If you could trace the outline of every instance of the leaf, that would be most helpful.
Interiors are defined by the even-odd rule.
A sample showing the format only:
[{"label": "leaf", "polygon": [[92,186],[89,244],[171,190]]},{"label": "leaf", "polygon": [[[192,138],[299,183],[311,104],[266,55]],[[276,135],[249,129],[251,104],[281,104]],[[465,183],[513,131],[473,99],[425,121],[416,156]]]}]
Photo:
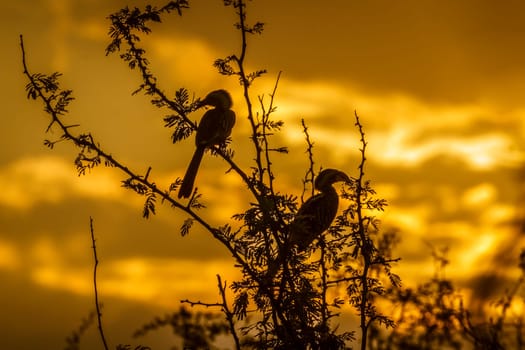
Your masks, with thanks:
[{"label": "leaf", "polygon": [[247,314],[248,301],[249,301],[247,292],[243,292],[236,296],[233,307],[233,312],[237,317],[238,320],[242,320]]},{"label": "leaf", "polygon": [[150,214],[155,214],[155,209],[156,197],[155,193],[151,192],[148,192],[146,200],[144,206],[143,213],[143,217],[147,219],[150,217]]},{"label": "leaf", "polygon": [[190,218],[186,219],[181,227],[182,228],[180,230],[182,238],[183,237],[190,233],[189,232],[194,222],[194,219]]},{"label": "leaf", "polygon": [[207,207],[203,204],[199,202],[199,199],[203,196],[200,194],[195,194],[191,199],[189,203],[189,206],[193,209],[202,209]]},{"label": "leaf", "polygon": [[218,59],[214,62],[213,66],[218,69],[218,72],[223,75],[230,76],[236,74],[237,74],[230,62],[234,60],[234,56],[229,56],[223,59]]},{"label": "leaf", "polygon": [[171,137],[172,141],[174,144],[187,138],[193,133],[194,129],[194,127],[185,121],[181,119],[177,119],[175,122],[175,127]]},{"label": "leaf", "polygon": [[44,140],[44,145],[51,149],[55,148],[54,147],[55,142],[53,142],[49,140],[45,139],[47,140]]},{"label": "leaf", "polygon": [[264,74],[268,72],[264,69],[262,70],[258,70],[254,72],[248,74],[247,77],[248,82],[251,83],[256,79],[263,75]]}]

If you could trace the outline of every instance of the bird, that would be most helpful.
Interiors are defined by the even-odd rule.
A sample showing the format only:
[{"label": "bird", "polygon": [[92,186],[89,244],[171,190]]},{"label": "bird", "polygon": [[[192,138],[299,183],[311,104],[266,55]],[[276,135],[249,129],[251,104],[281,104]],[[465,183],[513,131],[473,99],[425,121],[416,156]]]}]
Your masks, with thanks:
[{"label": "bird", "polygon": [[320,237],[322,233],[328,229],[335,218],[338,208],[339,197],[332,185],[339,181],[350,182],[351,180],[346,173],[335,169],[323,169],[317,176],[314,181],[314,188],[320,192],[311,197],[301,205],[294,218],[288,227],[288,237],[277,258],[273,259],[268,262],[267,275],[271,280],[276,274],[280,266],[284,266],[292,251],[292,247],[297,247],[296,253],[301,253],[305,252],[315,239]]},{"label": "bird", "polygon": [[210,92],[201,102],[200,106],[208,105],[214,108],[207,111],[203,116],[197,128],[196,136],[195,140],[196,148],[188,167],[179,190],[178,198],[188,198],[192,193],[195,180],[202,158],[206,149],[207,148],[224,143],[230,135],[236,119],[235,113],[231,109],[233,103],[230,95],[226,90],[221,89]]},{"label": "bird", "polygon": [[314,188],[320,192],[309,198],[299,209],[289,227],[289,243],[293,246],[297,246],[297,252],[304,252],[312,243],[315,239],[320,237],[322,233],[328,229],[334,220],[338,210],[339,197],[336,191],[332,185],[337,182],[349,182],[351,181],[347,174],[341,171],[334,169],[324,169],[319,173],[314,182]]}]

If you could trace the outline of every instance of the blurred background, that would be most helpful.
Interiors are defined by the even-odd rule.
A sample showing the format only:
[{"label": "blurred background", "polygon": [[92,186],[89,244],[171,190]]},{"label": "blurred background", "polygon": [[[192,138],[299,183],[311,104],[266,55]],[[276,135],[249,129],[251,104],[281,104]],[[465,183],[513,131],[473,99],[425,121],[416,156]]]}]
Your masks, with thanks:
[{"label": "blurred background", "polygon": [[[299,195],[308,163],[301,119],[305,120],[314,144],[316,169],[334,167],[356,176],[359,159],[359,137],[354,125],[354,110],[360,115],[369,145],[366,175],[380,196],[390,204],[380,217],[385,229],[398,229],[401,241],[395,252],[402,260],[395,269],[408,287],[433,276],[432,250],[448,247],[446,275],[456,283],[471,306],[479,309],[503,291],[507,282],[518,276],[518,257],[524,242],[519,220],[523,218],[523,175],[525,120],[525,46],[525,3],[518,1],[366,1],[333,0],[329,7],[316,0],[290,1],[248,1],[248,22],[265,22],[264,34],[249,38],[247,64],[250,70],[266,68],[269,73],[254,83],[253,99],[262,94],[267,102],[281,70],[274,118],[285,120],[284,130],[273,138],[274,146],[288,146],[291,153],[273,158],[279,191]],[[93,308],[92,264],[89,218],[93,217],[99,257],[99,290],[109,344],[130,343],[130,333],[150,319],[178,309],[181,298],[217,302],[216,273],[228,282],[237,278],[230,256],[197,225],[188,237],[180,237],[179,228],[186,216],[168,206],[158,205],[157,215],[148,220],[142,219],[142,199],[119,186],[124,174],[101,167],[86,176],[78,177],[73,162],[77,151],[68,143],[58,143],[53,151],[43,146],[43,140],[59,137],[58,132],[45,134],[49,121],[40,103],[27,101],[18,36],[23,33],[29,68],[34,73],[63,72],[62,87],[75,90],[67,122],[80,125],[78,132],[91,131],[103,148],[139,174],[152,167],[150,177],[162,188],[183,175],[194,148],[193,137],[174,146],[162,120],[167,111],[153,107],[144,95],[131,96],[141,78],[115,55],[105,57],[109,24],[107,16],[125,6],[164,5],[161,1],[30,0],[1,3],[1,40],[4,54],[0,56],[2,113],[0,160],[0,335],[4,349],[63,348],[65,338]],[[224,88],[231,91],[238,120],[232,136],[236,161],[248,170],[253,153],[239,81],[218,75],[212,66],[215,59],[239,52],[240,40],[234,26],[236,15],[219,0],[190,1],[191,9],[180,18],[174,13],[142,41],[160,86],[170,97],[181,86],[201,97],[213,89]],[[220,225],[245,208],[250,199],[241,181],[220,160],[206,155],[196,181],[207,206],[201,213],[214,224]],[[168,329],[136,342],[165,349],[172,339]],[[90,328],[82,344],[99,344],[95,326]]]}]

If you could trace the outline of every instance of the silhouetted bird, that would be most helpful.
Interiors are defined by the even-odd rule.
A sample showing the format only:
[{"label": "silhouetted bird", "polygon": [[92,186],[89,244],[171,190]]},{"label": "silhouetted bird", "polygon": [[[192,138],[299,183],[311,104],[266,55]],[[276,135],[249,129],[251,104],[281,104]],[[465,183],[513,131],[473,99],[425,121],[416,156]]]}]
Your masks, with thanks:
[{"label": "silhouetted bird", "polygon": [[289,243],[298,247],[298,251],[305,251],[311,244],[311,243],[330,227],[337,213],[338,207],[338,194],[332,185],[336,182],[344,181],[345,182],[350,182],[350,178],[345,173],[335,169],[325,169],[319,173],[314,182],[314,188],[321,192],[307,200],[299,209],[294,220],[290,225],[289,238]]},{"label": "silhouetted bird", "polygon": [[235,113],[230,109],[232,106],[232,100],[230,94],[224,90],[215,90],[208,94],[201,103],[207,105],[216,107],[207,111],[203,116],[198,126],[196,134],[196,149],[184,177],[178,194],[178,198],[182,197],[187,198],[191,195],[198,169],[206,148],[224,143],[230,134],[235,123]]}]

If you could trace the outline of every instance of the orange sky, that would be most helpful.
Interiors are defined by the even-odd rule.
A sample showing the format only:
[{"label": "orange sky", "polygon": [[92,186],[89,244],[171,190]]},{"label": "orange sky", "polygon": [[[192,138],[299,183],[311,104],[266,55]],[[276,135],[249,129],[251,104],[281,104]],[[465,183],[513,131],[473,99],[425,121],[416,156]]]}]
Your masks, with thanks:
[{"label": "orange sky", "polygon": [[[356,175],[358,137],[353,125],[353,110],[359,112],[369,143],[367,174],[380,195],[391,203],[382,217],[385,227],[399,227],[402,241],[396,253],[404,259],[398,270],[407,285],[432,275],[428,244],[450,247],[451,266],[448,272],[468,295],[470,286],[480,286],[478,275],[503,274],[504,266],[514,266],[523,240],[513,226],[522,187],[518,186],[517,175],[525,157],[525,103],[521,95],[525,88],[524,50],[525,4],[520,1],[356,1],[338,0],[323,8],[320,1],[257,0],[249,3],[249,18],[267,23],[264,35],[250,40],[248,62],[250,69],[268,68],[268,75],[255,84],[253,94],[270,93],[279,70],[283,72],[276,100],[278,117],[286,122],[284,131],[275,138],[276,145],[289,145],[290,155],[275,158],[281,190],[300,195],[302,177],[307,164],[300,121],[304,117],[316,146],[316,166],[335,167]],[[26,101],[17,35],[24,34],[30,68],[35,72],[63,71],[63,86],[74,90],[75,98],[68,120],[82,125],[81,131],[91,130],[105,149],[140,173],[151,165],[156,183],[165,186],[184,172],[193,147],[192,139],[174,146],[162,122],[163,112],[151,106],[143,95],[131,96],[140,78],[115,56],[105,57],[108,23],[106,16],[124,6],[143,6],[145,1],[56,0],[26,1],[1,4],[1,38],[4,50],[0,63],[5,83],[1,87],[4,123],[0,131],[4,146],[0,150],[0,273],[2,289],[0,325],[8,348],[30,349],[33,341],[57,348],[92,307],[89,215],[94,217],[100,257],[99,287],[106,305],[105,318],[114,342],[123,341],[137,326],[176,307],[179,300],[190,297],[215,301],[215,273],[220,272],[227,281],[235,277],[229,256],[197,227],[189,237],[181,238],[178,231],[184,216],[168,207],[158,208],[159,213],[147,222],[141,218],[141,199],[119,187],[123,176],[112,169],[97,169],[89,176],[77,178],[73,163],[75,152],[71,145],[59,144],[53,152],[42,146],[47,120],[39,103]],[[250,167],[249,130],[237,81],[217,75],[211,65],[216,58],[238,52],[238,39],[232,24],[236,18],[218,1],[200,0],[181,18],[170,18],[143,42],[163,89],[172,94],[181,85],[201,96],[216,88],[231,90],[238,119],[233,135],[233,146],[240,166]],[[233,174],[222,175],[226,168],[222,161],[206,156],[197,181],[200,189],[208,195],[206,214],[214,224],[224,222],[246,202],[242,184]],[[214,205],[211,198],[224,198],[221,206]]]}]

